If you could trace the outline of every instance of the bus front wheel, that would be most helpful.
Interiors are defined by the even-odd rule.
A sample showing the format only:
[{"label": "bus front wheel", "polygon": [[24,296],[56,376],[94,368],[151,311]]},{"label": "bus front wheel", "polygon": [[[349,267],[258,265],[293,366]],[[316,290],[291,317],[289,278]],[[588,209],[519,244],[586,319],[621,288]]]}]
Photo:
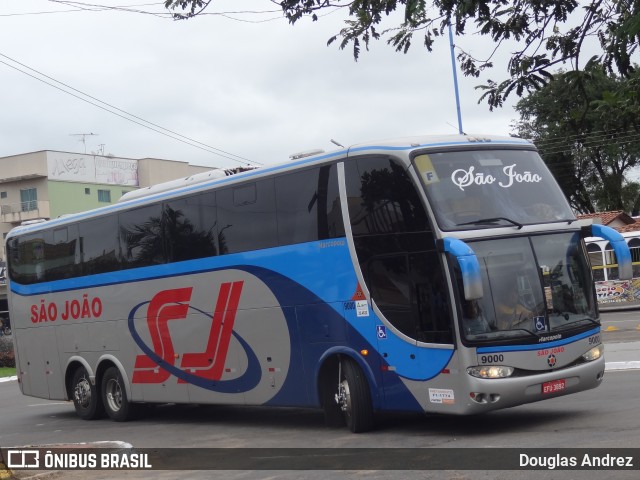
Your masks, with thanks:
[{"label": "bus front wheel", "polygon": [[83,366],[79,366],[74,372],[72,380],[71,390],[72,398],[77,415],[84,420],[91,420],[102,417],[104,413],[103,405],[98,391],[95,384],[91,382],[88,372]]},{"label": "bus front wheel", "polygon": [[102,380],[102,398],[107,415],[113,420],[118,421],[128,421],[133,415],[133,405],[129,402],[121,373],[116,367],[112,366],[105,371]]},{"label": "bus front wheel", "polygon": [[335,399],[344,415],[347,426],[353,433],[359,433],[369,431],[373,426],[373,413],[371,397],[368,383],[361,368],[351,359],[345,359],[340,362],[340,380],[337,393]]}]

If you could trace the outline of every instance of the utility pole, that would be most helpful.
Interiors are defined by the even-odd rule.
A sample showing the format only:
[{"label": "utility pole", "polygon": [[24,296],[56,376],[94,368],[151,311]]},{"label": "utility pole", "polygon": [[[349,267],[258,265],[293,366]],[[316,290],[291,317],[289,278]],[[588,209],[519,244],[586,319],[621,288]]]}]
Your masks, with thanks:
[{"label": "utility pole", "polygon": [[98,134],[90,133],[81,133],[77,134],[70,134],[70,136],[79,136],[83,138],[81,140],[84,146],[84,152],[86,155],[86,137],[89,136],[98,136]]},{"label": "utility pole", "polygon": [[455,97],[456,102],[458,125],[458,129],[460,134],[464,134],[462,123],[458,85],[456,67],[454,49],[455,45],[454,45],[452,29],[450,22],[448,28],[450,46],[451,60],[453,73],[453,77]]}]

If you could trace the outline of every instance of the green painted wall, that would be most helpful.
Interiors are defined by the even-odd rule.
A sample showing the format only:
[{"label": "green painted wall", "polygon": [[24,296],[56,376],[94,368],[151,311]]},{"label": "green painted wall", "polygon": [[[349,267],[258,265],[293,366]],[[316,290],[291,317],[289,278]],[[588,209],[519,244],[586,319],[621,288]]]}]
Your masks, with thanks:
[{"label": "green painted wall", "polygon": [[[123,193],[135,190],[137,188],[126,186],[103,185],[97,184],[90,184],[71,182],[49,181],[48,188],[51,218],[55,218],[64,214],[76,213],[116,203]],[[110,191],[111,199],[111,203],[101,202],[98,201],[98,190],[106,190]],[[88,194],[84,191],[88,188]]]}]

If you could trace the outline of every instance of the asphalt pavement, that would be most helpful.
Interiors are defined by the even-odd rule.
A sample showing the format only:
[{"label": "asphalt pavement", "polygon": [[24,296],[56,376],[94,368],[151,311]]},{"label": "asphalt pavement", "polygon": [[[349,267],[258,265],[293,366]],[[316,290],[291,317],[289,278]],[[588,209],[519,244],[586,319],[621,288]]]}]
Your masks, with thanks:
[{"label": "asphalt pavement", "polygon": [[640,369],[640,341],[635,341],[633,342],[605,343],[605,370],[608,371],[635,369]]},{"label": "asphalt pavement", "polygon": [[[81,470],[66,471],[18,470],[12,472],[3,468],[2,462],[0,462],[0,480],[49,480],[53,479],[76,480],[83,480],[89,477],[93,480],[105,480],[127,478],[132,480],[152,478],[161,479],[175,478],[176,472],[164,472],[154,471],[153,473],[137,471],[93,471],[89,472]],[[605,371],[610,372],[640,369],[640,341],[605,343]],[[101,447],[122,448],[122,445],[113,445],[76,444],[72,445],[55,445],[59,448],[90,448]],[[15,381],[16,377],[0,379],[0,381]]]}]

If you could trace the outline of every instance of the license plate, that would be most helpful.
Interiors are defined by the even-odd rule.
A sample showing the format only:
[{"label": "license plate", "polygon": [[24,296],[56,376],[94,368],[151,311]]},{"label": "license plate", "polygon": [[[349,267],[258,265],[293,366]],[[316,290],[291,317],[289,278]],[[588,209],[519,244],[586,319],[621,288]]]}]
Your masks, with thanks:
[{"label": "license plate", "polygon": [[550,394],[554,393],[559,392],[565,389],[566,385],[565,379],[559,379],[553,381],[542,383],[542,394]]}]

